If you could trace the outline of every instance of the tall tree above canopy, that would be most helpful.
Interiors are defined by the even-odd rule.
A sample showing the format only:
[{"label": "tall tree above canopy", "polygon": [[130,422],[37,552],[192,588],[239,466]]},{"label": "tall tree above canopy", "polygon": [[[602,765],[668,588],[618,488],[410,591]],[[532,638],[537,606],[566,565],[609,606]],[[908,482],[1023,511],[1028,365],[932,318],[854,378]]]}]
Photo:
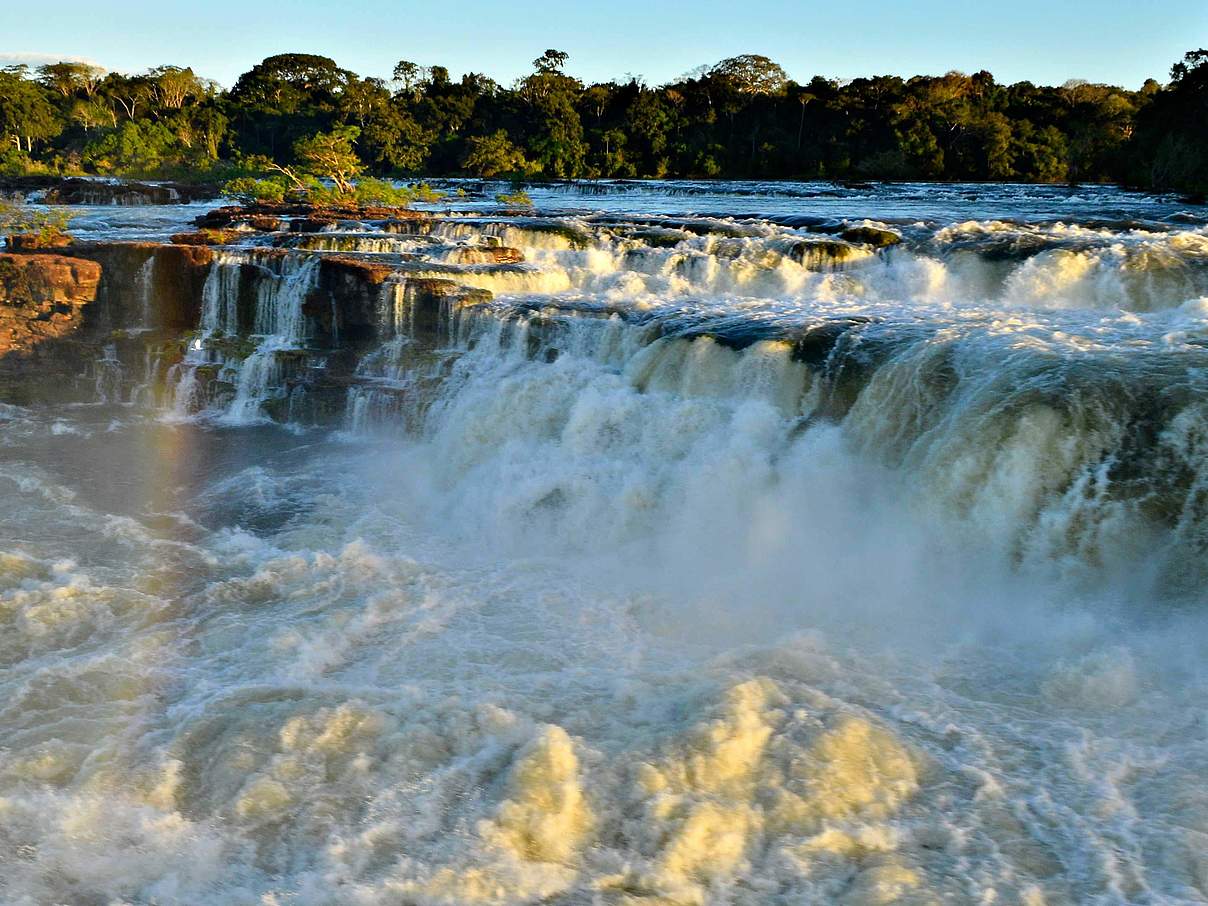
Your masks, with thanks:
[{"label": "tall tree above canopy", "polygon": [[544,53],[533,62],[534,69],[540,73],[548,73],[561,72],[569,58],[569,54],[565,52],[554,49],[547,49]]},{"label": "tall tree above canopy", "polygon": [[332,123],[340,96],[348,85],[356,80],[355,74],[341,68],[330,58],[308,54],[282,54],[267,58],[240,77],[227,97],[233,111],[240,142],[245,151],[272,156],[285,151],[300,137],[328,128]]},{"label": "tall tree above canopy", "polygon": [[781,66],[765,56],[754,54],[745,54],[722,60],[709,70],[708,75],[715,79],[728,82],[739,93],[750,95],[761,94],[778,94],[783,91],[788,82],[788,76]]},{"label": "tall tree above canopy", "polygon": [[43,65],[38,69],[40,82],[65,97],[70,97],[79,93],[90,97],[97,89],[104,77],[106,71],[101,67],[93,64],[81,62],[62,61],[57,63]]},{"label": "tall tree above canopy", "polygon": [[175,66],[161,66],[149,71],[147,75],[150,81],[155,98],[161,107],[171,110],[180,110],[188,100],[203,97],[206,93],[206,86],[195,74],[192,69]]},{"label": "tall tree above canopy", "polygon": [[407,60],[400,60],[394,67],[392,75],[393,81],[399,83],[401,92],[405,97],[413,100],[418,98],[422,85],[429,77],[429,69]]},{"label": "tall tree above canopy", "polygon": [[518,83],[519,95],[529,106],[529,148],[533,157],[546,175],[561,178],[575,177],[582,173],[588,151],[577,106],[583,83],[561,72],[570,55],[554,50],[548,50],[533,63],[535,72]]},{"label": "tall tree above canopy", "polygon": [[348,83],[356,79],[355,74],[341,68],[330,58],[308,54],[282,54],[267,58],[239,77],[229,96],[236,102],[284,112],[296,111],[309,104],[333,103]]}]

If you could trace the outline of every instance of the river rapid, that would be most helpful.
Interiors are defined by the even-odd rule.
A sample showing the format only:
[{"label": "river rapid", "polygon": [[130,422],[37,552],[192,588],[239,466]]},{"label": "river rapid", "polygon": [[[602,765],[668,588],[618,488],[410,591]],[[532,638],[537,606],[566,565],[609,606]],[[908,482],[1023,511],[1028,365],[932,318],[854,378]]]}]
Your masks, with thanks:
[{"label": "river rapid", "polygon": [[[515,216],[471,195],[422,234],[357,223],[293,238],[261,296],[247,355],[219,360],[217,340],[234,332],[230,276],[257,256],[256,238],[220,254],[207,281],[196,342],[161,392],[120,393],[100,362],[96,403],[0,407],[0,902],[15,904],[932,904],[1208,903],[1208,210],[1174,199],[1093,187],[611,183],[532,190],[536,211]],[[383,344],[360,361],[340,417],[318,426],[276,363],[307,350],[314,334],[302,308],[317,254],[362,255],[492,292],[490,301],[456,315],[422,349],[405,293],[383,285]],[[200,208],[85,209],[76,230],[89,238],[154,238],[179,230]],[[496,245],[521,250],[523,263],[483,266],[475,255]],[[198,395],[207,368],[226,378],[227,396]]]}]

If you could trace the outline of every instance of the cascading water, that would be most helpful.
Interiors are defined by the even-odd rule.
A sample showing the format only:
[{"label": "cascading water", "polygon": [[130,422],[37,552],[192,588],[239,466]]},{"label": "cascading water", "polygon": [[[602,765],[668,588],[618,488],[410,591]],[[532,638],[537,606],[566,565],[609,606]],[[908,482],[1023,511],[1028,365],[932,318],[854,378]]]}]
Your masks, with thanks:
[{"label": "cascading water", "polygon": [[[169,379],[174,386],[173,411],[178,417],[210,406],[199,395],[199,369],[210,369],[233,387],[233,397],[220,403],[219,417],[230,424],[245,424],[262,419],[261,405],[272,395],[284,392],[282,361],[305,350],[307,324],[302,309],[308,292],[313,288],[319,258],[297,254],[260,261],[252,253],[222,252],[214,259],[202,290],[200,331],[190,340],[181,363],[175,367]],[[253,302],[250,331],[240,321],[240,305],[245,281],[250,282]]]},{"label": "cascading water", "polygon": [[239,366],[235,395],[223,419],[232,424],[247,424],[263,417],[261,406],[270,394],[281,391],[283,373],[282,358],[303,349],[306,339],[306,325],[302,310],[306,296],[313,284],[319,259],[314,257],[286,257],[280,274],[257,282],[254,335],[259,341],[255,349]]},{"label": "cascading water", "polygon": [[140,304],[141,325],[149,328],[152,324],[152,316],[154,297],[156,255],[150,254],[136,276],[137,292]]},{"label": "cascading water", "polygon": [[[264,248],[219,249],[202,289],[198,330],[171,376],[180,417],[164,420],[135,407],[1,408],[0,707],[0,900],[42,902],[517,904],[521,903],[1208,903],[1204,639],[1208,638],[1208,252],[1194,213],[1143,197],[1149,221],[1108,225],[1097,210],[1043,222],[1005,186],[998,220],[831,221],[788,212],[771,217],[587,215],[416,219]],[[313,426],[281,432],[264,415]]]}]

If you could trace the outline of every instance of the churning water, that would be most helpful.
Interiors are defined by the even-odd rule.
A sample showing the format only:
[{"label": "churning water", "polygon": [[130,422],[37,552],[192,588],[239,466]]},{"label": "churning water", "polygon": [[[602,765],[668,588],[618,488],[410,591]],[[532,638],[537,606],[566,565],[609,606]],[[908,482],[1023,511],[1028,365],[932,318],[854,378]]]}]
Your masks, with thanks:
[{"label": "churning water", "polygon": [[[409,235],[366,225],[290,240],[295,249],[264,273],[240,355],[209,347],[212,338],[233,333],[232,272],[257,258],[245,248],[218,256],[204,293],[197,338],[160,393],[84,406],[0,408],[0,899],[9,904],[1182,903],[1208,901],[1208,234],[1201,209],[1100,188],[1078,193],[1025,187],[834,189],[681,184],[536,199],[558,217],[452,216]],[[286,389],[282,358],[297,359],[313,338],[302,308],[315,256],[333,251],[390,260],[407,276],[450,278],[494,293],[437,324],[421,324],[402,278],[381,284],[379,346],[364,353],[334,428],[310,427],[288,418],[301,385]],[[226,373],[229,393],[203,398],[197,373]],[[496,246],[519,249],[523,262],[476,263]],[[263,407],[287,391],[292,404],[271,424]]]}]

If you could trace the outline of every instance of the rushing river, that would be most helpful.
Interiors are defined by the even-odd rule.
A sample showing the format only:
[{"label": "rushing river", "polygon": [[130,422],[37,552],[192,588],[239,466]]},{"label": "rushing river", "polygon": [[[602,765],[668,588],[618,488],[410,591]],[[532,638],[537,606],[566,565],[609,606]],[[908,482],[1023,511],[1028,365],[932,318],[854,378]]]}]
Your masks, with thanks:
[{"label": "rushing river", "polygon": [[[230,249],[212,266],[197,343],[161,394],[108,394],[100,371],[96,404],[0,408],[0,902],[15,904],[413,904],[1208,903],[1208,211],[1168,198],[1091,188],[617,183],[533,191],[536,215],[506,218],[472,198],[423,236],[353,225],[296,239],[260,302],[250,355],[221,363],[205,345],[228,327],[229,277],[256,249]],[[343,416],[325,427],[267,415],[283,392],[277,361],[309,343],[301,306],[313,254],[366,254],[494,293],[421,351],[402,294],[384,290],[382,316],[397,334],[359,364]],[[192,207],[84,211],[76,231],[91,238],[164,237],[199,213]],[[196,388],[205,369],[228,369],[228,397],[201,399]],[[523,264],[483,267],[473,255],[497,244],[523,251]]]}]

